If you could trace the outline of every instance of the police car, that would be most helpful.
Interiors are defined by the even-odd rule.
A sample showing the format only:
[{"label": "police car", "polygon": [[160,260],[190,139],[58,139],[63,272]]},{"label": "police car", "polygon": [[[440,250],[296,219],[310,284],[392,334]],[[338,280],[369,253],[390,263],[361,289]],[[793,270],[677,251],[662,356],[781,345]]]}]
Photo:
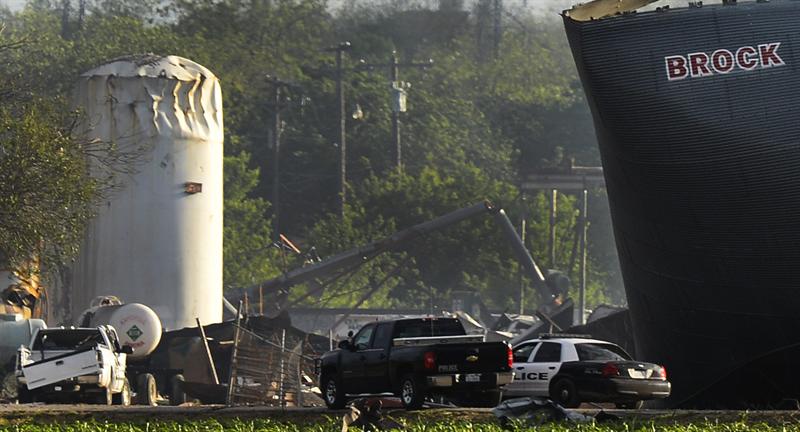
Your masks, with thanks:
[{"label": "police car", "polygon": [[514,381],[504,387],[503,398],[530,396],[548,397],[565,407],[577,407],[583,402],[614,402],[618,408],[640,408],[643,400],[669,397],[671,389],[664,367],[656,364],[636,361],[618,345],[584,336],[583,335],[541,335],[539,339],[522,342],[513,347],[513,361]]}]

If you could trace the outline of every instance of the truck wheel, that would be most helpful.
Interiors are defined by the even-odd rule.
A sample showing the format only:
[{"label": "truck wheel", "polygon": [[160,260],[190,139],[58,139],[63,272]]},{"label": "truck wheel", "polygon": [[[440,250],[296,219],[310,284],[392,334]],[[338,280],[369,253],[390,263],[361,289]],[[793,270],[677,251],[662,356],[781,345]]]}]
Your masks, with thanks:
[{"label": "truck wheel", "polygon": [[123,386],[119,394],[113,395],[113,403],[116,405],[129,406],[131,403],[131,391],[128,379],[124,378]]},{"label": "truck wheel", "polygon": [[489,391],[476,392],[464,398],[464,405],[468,407],[493,408],[500,404],[502,394],[500,390],[487,390]]},{"label": "truck wheel", "polygon": [[170,405],[177,406],[183,404],[187,401],[186,395],[183,388],[183,384],[186,380],[182,374],[175,374],[170,380]]},{"label": "truck wheel", "polygon": [[345,407],[346,401],[345,393],[343,388],[335,376],[331,376],[323,375],[320,381],[321,381],[323,397],[326,404],[329,409],[341,409]]},{"label": "truck wheel", "polygon": [[35,402],[35,397],[33,391],[27,389],[27,387],[23,385],[18,387],[17,392],[17,402],[20,404],[26,404]]},{"label": "truck wheel", "polygon": [[424,402],[424,393],[422,384],[419,381],[413,374],[407,374],[402,377],[400,387],[400,398],[403,405],[407,410],[415,410],[421,408]]},{"label": "truck wheel", "polygon": [[145,373],[137,376],[137,404],[144,405],[155,406],[157,403],[157,386],[155,377],[151,374]]},{"label": "truck wheel", "polygon": [[573,381],[568,378],[560,378],[551,385],[550,392],[550,396],[553,401],[567,408],[577,408],[581,402],[578,398],[577,390]]},{"label": "truck wheel", "polygon": [[621,409],[641,409],[643,405],[643,400],[638,400],[640,401],[628,402],[621,402],[615,403],[616,408]]}]

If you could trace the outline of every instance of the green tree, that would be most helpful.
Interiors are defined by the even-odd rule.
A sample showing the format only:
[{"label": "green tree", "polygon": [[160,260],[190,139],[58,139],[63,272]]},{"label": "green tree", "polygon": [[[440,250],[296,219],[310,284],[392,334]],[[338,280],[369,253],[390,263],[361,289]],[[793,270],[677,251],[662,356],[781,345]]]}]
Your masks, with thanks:
[{"label": "green tree", "polygon": [[223,239],[224,261],[223,279],[225,287],[237,287],[248,286],[267,279],[278,274],[278,255],[273,245],[272,232],[267,214],[270,204],[262,198],[252,196],[252,192],[259,180],[259,170],[248,168],[250,154],[243,152],[235,156],[226,156],[224,163],[225,194],[224,199],[224,235]]},{"label": "green tree", "polygon": [[53,100],[28,100],[19,104],[4,104],[0,110],[0,252],[15,266],[33,257],[39,258],[44,265],[58,265],[72,258],[80,245],[84,226],[92,214],[92,205],[101,184],[98,180],[90,176],[87,165],[88,148],[91,144],[73,139],[67,118],[56,109],[52,108]]}]

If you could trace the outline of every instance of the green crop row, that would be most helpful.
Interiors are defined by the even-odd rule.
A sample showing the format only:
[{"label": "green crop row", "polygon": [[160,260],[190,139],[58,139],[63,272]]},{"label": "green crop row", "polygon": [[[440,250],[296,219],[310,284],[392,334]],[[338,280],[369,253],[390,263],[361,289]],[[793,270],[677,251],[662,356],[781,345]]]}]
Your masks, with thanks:
[{"label": "green crop row", "polygon": [[[267,432],[337,432],[341,430],[341,422],[332,419],[322,422],[301,425],[265,419],[259,420],[222,420],[131,422],[77,421],[55,422],[30,422],[11,425],[0,426],[1,432],[132,432]],[[678,424],[634,421],[605,423],[551,423],[535,427],[520,425],[513,425],[510,430],[516,431],[557,432],[744,432],[800,432],[800,423],[773,424],[762,422],[752,423],[745,420],[730,422],[717,422],[705,420],[696,423]],[[407,432],[499,432],[503,430],[497,423],[474,423],[467,421],[452,420],[445,422],[414,423],[408,426]],[[349,428],[354,432],[361,429]]]}]

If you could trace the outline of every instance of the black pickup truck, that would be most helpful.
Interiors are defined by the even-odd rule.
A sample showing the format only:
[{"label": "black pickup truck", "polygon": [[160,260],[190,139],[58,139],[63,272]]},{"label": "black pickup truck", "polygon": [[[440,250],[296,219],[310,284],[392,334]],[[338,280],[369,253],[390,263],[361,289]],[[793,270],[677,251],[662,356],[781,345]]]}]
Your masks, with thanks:
[{"label": "black pickup truck", "polygon": [[499,403],[502,386],[513,381],[511,346],[503,342],[482,342],[482,336],[468,336],[459,320],[454,318],[421,318],[378,322],[365,325],[356,335],[339,343],[339,349],[323,354],[320,360],[320,387],[328,408],[344,408],[348,396],[391,393],[399,396],[406,409],[418,409],[428,396],[443,396],[462,406],[494,406]]}]

